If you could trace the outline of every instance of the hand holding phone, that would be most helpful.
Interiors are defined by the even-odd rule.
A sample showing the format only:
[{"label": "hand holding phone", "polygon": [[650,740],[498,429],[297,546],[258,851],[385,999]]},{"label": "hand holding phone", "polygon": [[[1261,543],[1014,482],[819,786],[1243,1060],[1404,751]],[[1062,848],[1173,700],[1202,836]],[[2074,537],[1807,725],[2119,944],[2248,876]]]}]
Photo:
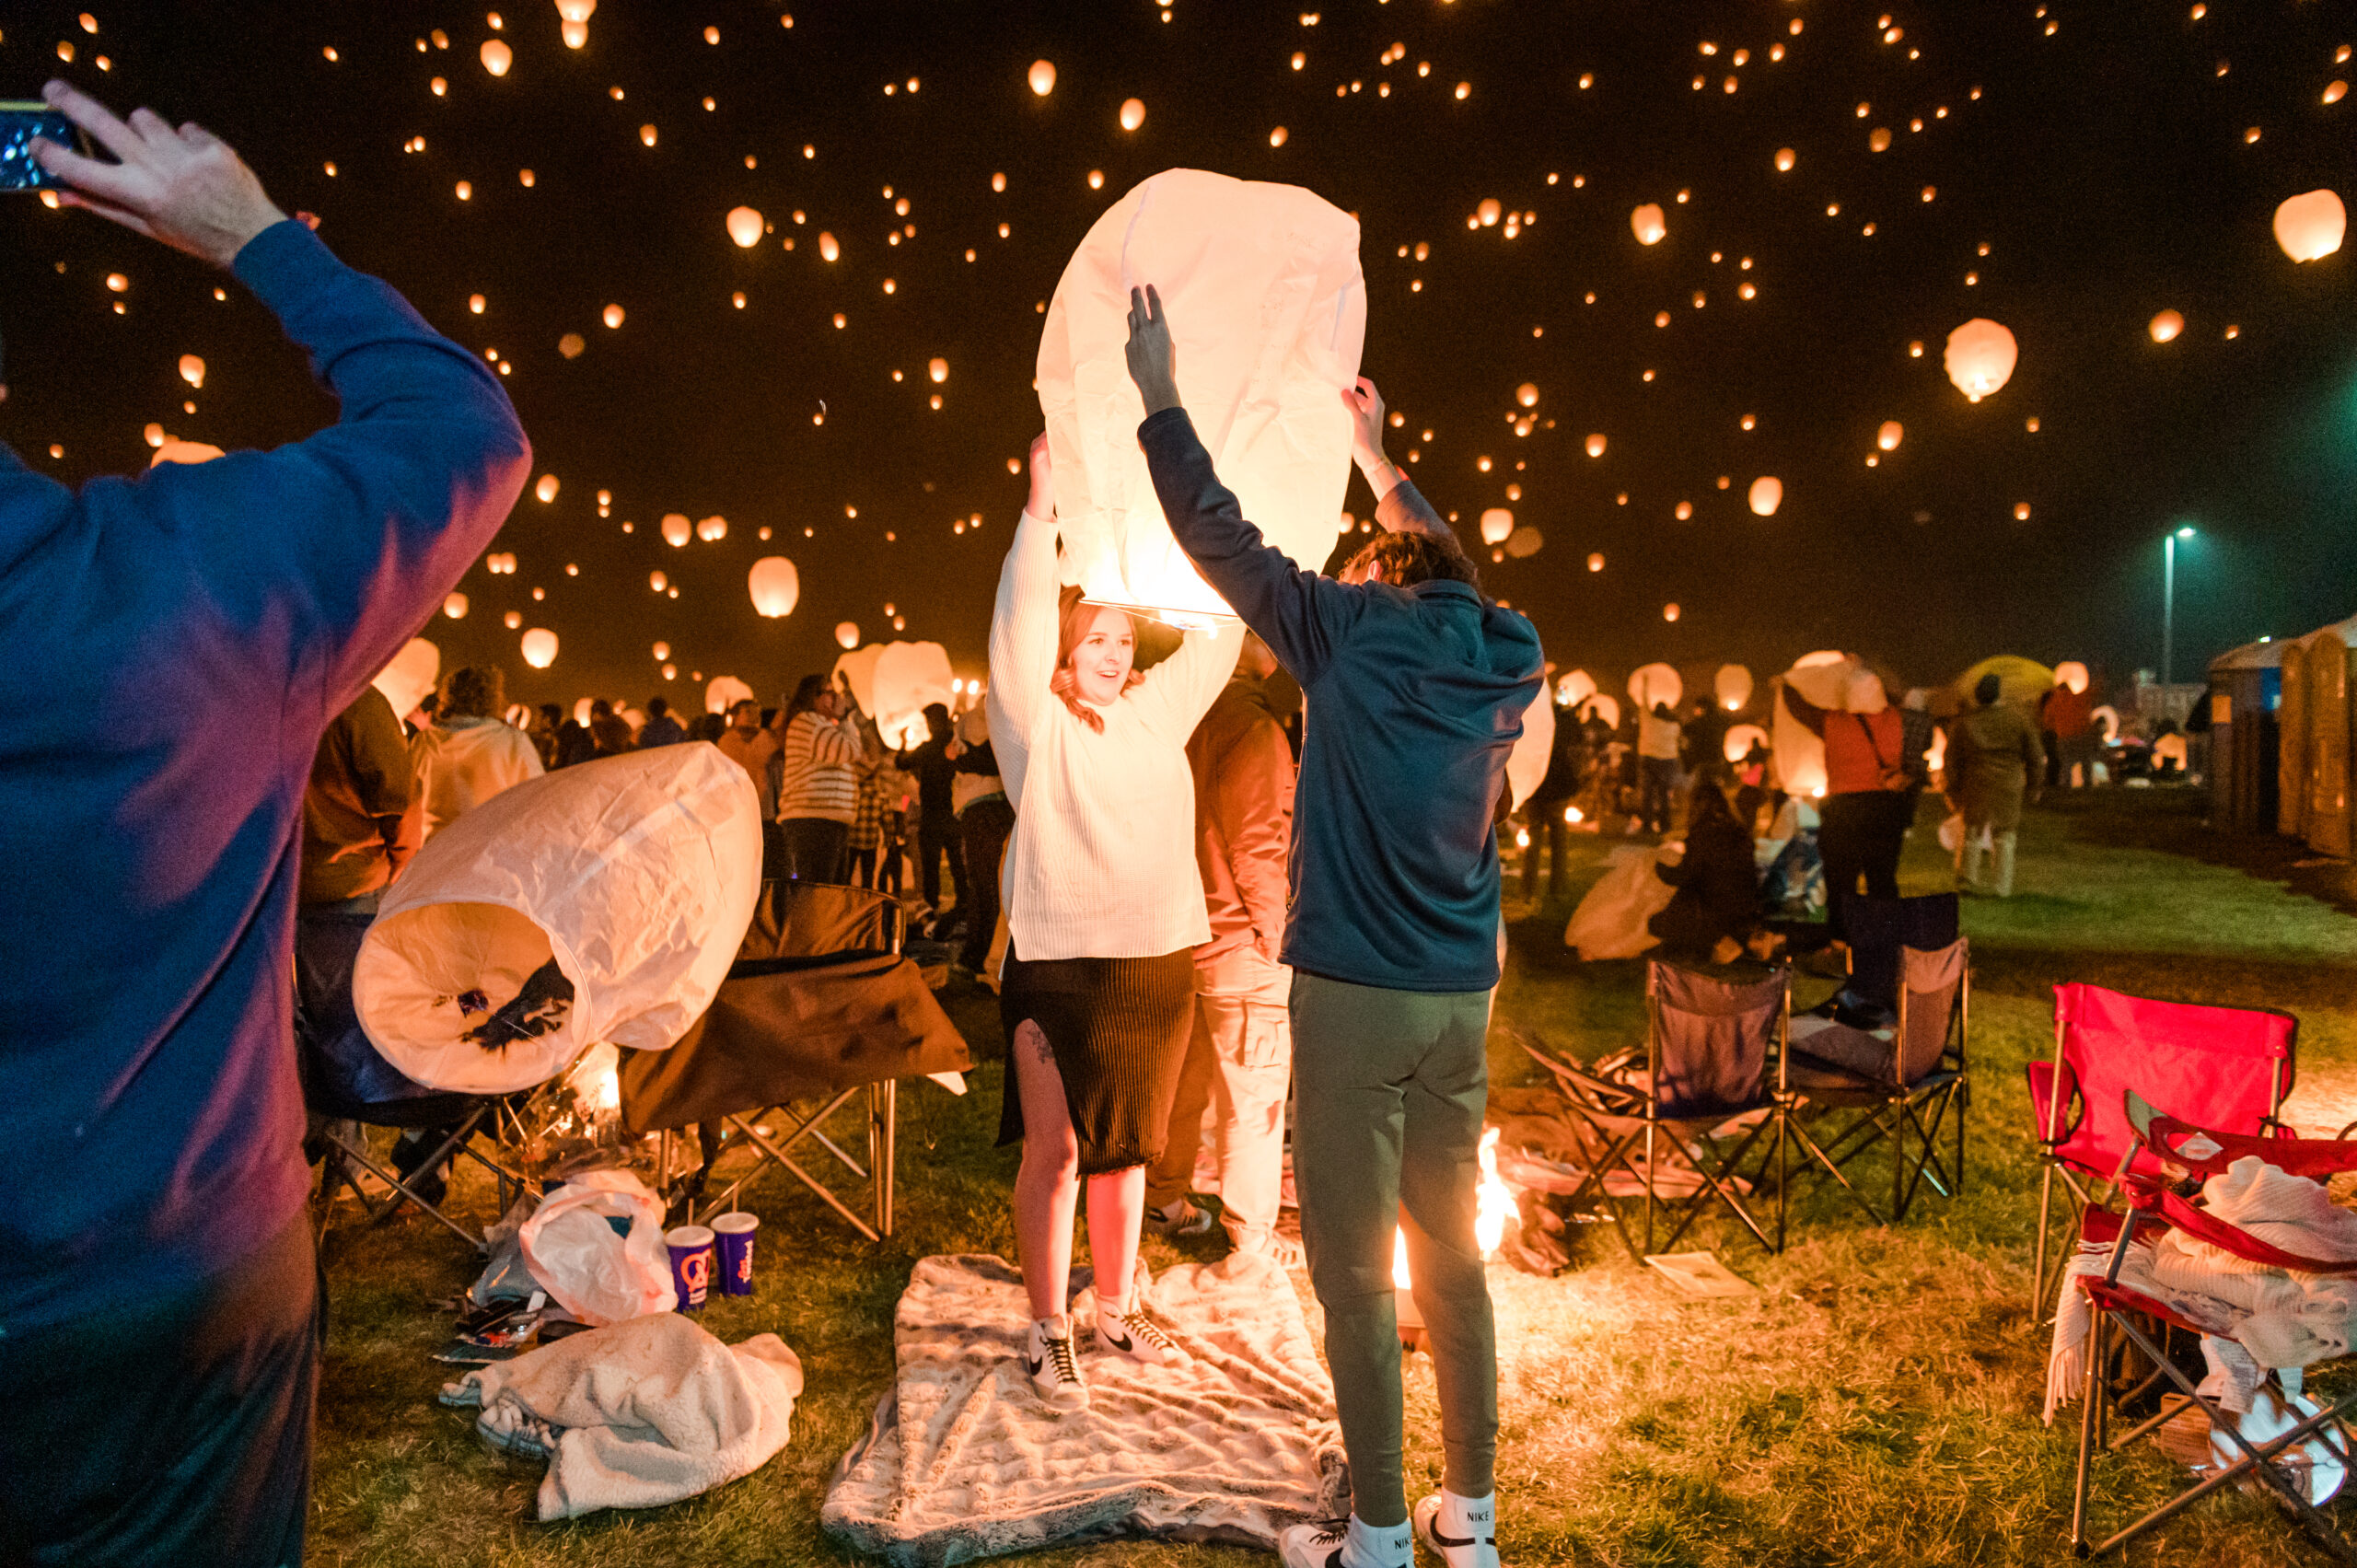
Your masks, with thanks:
[{"label": "hand holding phone", "polygon": [[104,162],[42,136],[33,139],[31,157],[56,184],[61,199],[226,269],[251,238],[286,218],[233,150],[201,126],[190,123],[175,128],[150,110],[135,110],[125,122],[92,98],[57,80],[43,87],[45,105],[89,137],[121,161]]},{"label": "hand holding phone", "polygon": [[62,183],[32,157],[32,144],[36,136],[89,157],[91,148],[87,136],[64,114],[40,101],[0,100],[0,191],[57,190]]}]

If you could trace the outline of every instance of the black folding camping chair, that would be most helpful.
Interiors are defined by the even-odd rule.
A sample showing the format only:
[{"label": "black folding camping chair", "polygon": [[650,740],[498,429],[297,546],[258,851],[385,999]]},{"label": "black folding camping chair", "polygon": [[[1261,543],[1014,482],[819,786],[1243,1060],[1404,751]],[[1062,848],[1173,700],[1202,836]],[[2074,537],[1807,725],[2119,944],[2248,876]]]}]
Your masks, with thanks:
[{"label": "black folding camping chair", "polygon": [[[902,955],[906,916],[896,898],[870,889],[792,880],[767,882],[739,954],[704,1016],[668,1051],[622,1051],[620,1076],[623,1124],[632,1132],[664,1132],[659,1177],[667,1204],[691,1221],[719,1211],[772,1165],[792,1175],[869,1241],[892,1233],[898,1080],[969,1069],[971,1053],[910,958]],[[828,1156],[868,1189],[865,1217],[796,1155]],[[675,1173],[674,1132],[697,1127],[702,1160]],[[754,1157],[709,1199],[721,1163],[741,1151]],[[864,1101],[865,1157],[848,1146],[861,1136],[842,1125],[854,1101]]]},{"label": "black folding camping chair", "polygon": [[[1724,1207],[1769,1251],[1781,1251],[1785,1231],[1782,1069],[1791,1007],[1788,969],[1698,970],[1655,960],[1647,971],[1647,1031],[1644,1063],[1591,1072],[1525,1046],[1556,1075],[1588,1145],[1600,1151],[1569,1197],[1575,1202],[1592,1196],[1602,1203],[1634,1259],[1669,1251],[1713,1202]],[[1761,1194],[1771,1162],[1774,1212],[1763,1219]],[[1676,1225],[1656,1247],[1656,1221]]]}]

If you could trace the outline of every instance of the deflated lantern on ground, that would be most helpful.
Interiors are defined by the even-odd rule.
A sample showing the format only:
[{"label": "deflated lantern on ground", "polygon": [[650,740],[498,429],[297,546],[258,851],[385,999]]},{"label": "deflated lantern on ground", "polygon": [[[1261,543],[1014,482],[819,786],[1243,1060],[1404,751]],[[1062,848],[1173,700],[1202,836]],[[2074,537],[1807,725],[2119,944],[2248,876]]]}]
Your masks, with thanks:
[{"label": "deflated lantern on ground", "polygon": [[540,1084],[596,1040],[644,1051],[672,1046],[703,1013],[737,953],[759,891],[761,840],[758,796],[749,775],[713,747],[700,742],[602,758],[520,784],[457,818],[431,838],[386,895],[356,962],[353,992],[360,1022],[377,1051],[411,1079],[428,1087],[480,1094],[504,1093]]},{"label": "deflated lantern on ground", "polygon": [[1079,582],[1090,598],[1184,621],[1231,613],[1172,540],[1135,435],[1144,411],[1125,363],[1130,288],[1154,285],[1170,318],[1179,392],[1219,473],[1270,542],[1312,571],[1329,554],[1350,471],[1350,424],[1339,394],[1357,376],[1366,310],[1355,220],[1306,190],[1176,168],[1153,177],[1117,202],[1094,225],[1067,266],[1050,306],[1038,359],[1038,384],[1054,464],[1067,580]]}]

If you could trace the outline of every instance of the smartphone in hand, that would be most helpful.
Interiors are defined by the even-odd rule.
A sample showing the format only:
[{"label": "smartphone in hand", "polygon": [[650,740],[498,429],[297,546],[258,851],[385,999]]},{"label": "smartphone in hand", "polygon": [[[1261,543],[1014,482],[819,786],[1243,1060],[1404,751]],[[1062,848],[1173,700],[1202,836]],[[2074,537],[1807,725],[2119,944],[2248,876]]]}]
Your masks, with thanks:
[{"label": "smartphone in hand", "polygon": [[32,157],[31,145],[36,136],[91,157],[89,138],[67,116],[37,100],[0,100],[0,191],[53,190],[62,184]]}]

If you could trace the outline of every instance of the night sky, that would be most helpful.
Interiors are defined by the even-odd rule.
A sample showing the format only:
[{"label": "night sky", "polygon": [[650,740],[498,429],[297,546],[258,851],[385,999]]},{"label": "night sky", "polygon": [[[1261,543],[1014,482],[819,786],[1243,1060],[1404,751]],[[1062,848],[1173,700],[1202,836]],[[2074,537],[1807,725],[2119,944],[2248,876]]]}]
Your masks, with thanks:
[{"label": "night sky", "polygon": [[[1319,0],[1318,14],[1235,0],[1072,4],[603,0],[575,51],[550,0],[485,7],[313,3],[10,6],[0,14],[0,97],[31,97],[47,75],[215,128],[349,261],[387,277],[459,343],[498,358],[556,498],[524,497],[493,550],[517,558],[513,576],[470,571],[467,617],[431,621],[445,664],[499,662],[517,698],[702,701],[694,676],[737,675],[769,700],[835,656],[834,625],[944,643],[962,673],[980,673],[993,587],[1025,489],[1007,469],[1040,423],[1030,383],[1045,301],[1087,225],[1133,183],[1174,165],[1305,185],[1360,217],[1370,305],[1365,366],[1404,420],[1390,450],[1444,513],[1509,505],[1544,547],[1483,568],[1485,587],[1533,615],[1552,658],[1616,689],[1636,663],[1744,661],[1763,676],[1823,645],[1866,653],[1928,685],[1991,653],[2088,659],[2117,679],[2160,660],[2161,536],[2181,522],[2177,674],[2257,635],[2299,633],[2357,607],[2357,255],[2293,264],[2270,232],[2278,202],[2322,185],[2357,201],[2351,0],[1898,4]],[[231,448],[296,440],[333,414],[263,310],[203,266],[104,224],[19,195],[0,203],[0,316],[10,386],[0,437],[69,483],[145,464],[145,427]],[[2021,345],[2011,384],[1970,405],[1941,371],[1947,332],[1973,316],[2003,321]],[[784,621],[753,613],[746,570],[779,552],[799,566],[801,604]],[[506,611],[562,639],[552,668],[527,669]],[[664,514],[727,518],[724,540],[667,546]],[[740,203],[764,214],[771,232],[740,250],[723,221]],[[1757,518],[1744,496],[1758,475],[1782,480],[1782,509]],[[1667,238],[1639,245],[1629,218],[1640,203],[1664,207]],[[1535,222],[1468,226],[1487,200]],[[2146,327],[2165,308],[2186,325],[2165,345]],[[496,38],[514,63],[494,78],[478,52]],[[1035,59],[1057,68],[1045,98],[1025,80]],[[1906,436],[1868,468],[1885,420]]]}]

